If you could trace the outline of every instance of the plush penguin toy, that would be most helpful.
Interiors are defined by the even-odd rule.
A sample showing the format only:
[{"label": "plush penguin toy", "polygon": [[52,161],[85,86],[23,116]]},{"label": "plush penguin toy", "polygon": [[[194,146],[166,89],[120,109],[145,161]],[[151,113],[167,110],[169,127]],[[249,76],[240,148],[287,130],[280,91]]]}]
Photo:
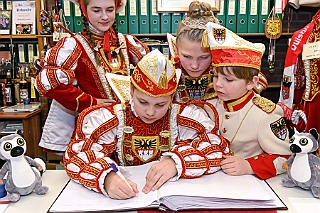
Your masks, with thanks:
[{"label": "plush penguin toy", "polygon": [[318,134],[316,129],[312,129],[307,133],[295,133],[290,139],[290,150],[292,151],[293,155],[284,163],[283,167],[288,170],[288,176],[282,180],[282,184],[287,187],[293,187],[297,186],[306,189],[310,190],[315,198],[320,198],[320,158],[313,154],[318,148]]},{"label": "plush penguin toy", "polygon": [[[0,171],[0,183],[7,173],[7,176],[5,186],[7,193],[7,197],[10,201],[15,202],[19,200],[21,195],[27,195],[35,191],[36,194],[41,195],[45,194],[48,190],[48,187],[42,186],[42,182],[39,171],[36,171],[37,169],[42,170],[42,166],[35,160],[29,157],[24,155],[26,151],[26,142],[23,137],[18,134],[12,134],[2,137],[0,140],[0,158],[6,161]],[[34,170],[31,166],[38,168]]]}]

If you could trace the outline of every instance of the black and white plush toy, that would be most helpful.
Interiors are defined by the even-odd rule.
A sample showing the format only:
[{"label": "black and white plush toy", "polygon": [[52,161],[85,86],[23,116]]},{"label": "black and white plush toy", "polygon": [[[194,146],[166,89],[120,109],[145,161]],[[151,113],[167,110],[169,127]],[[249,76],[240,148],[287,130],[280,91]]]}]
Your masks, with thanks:
[{"label": "black and white plush toy", "polygon": [[[0,140],[0,158],[6,161],[0,171],[0,184],[7,173],[7,176],[5,186],[7,193],[7,197],[10,201],[15,202],[19,200],[21,195],[28,195],[34,191],[36,194],[41,195],[45,194],[48,190],[48,187],[42,185],[42,180],[40,174],[38,170],[43,170],[41,164],[35,160],[29,157],[24,155],[26,151],[26,142],[22,136],[18,134],[13,134],[2,137]],[[30,166],[36,167],[38,169],[34,169]]]},{"label": "black and white plush toy", "polygon": [[283,167],[288,169],[288,176],[282,180],[282,184],[287,187],[293,187],[297,186],[306,189],[310,190],[315,198],[320,198],[320,158],[313,154],[318,148],[318,138],[319,136],[316,129],[312,129],[307,133],[300,133],[298,132],[293,135],[290,140],[290,150],[292,151],[293,155],[284,163]]}]

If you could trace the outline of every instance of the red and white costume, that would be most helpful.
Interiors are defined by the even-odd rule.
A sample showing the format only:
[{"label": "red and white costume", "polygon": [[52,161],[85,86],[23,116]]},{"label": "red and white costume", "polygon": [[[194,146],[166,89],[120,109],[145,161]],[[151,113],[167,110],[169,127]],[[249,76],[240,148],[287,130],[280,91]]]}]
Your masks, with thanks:
[{"label": "red and white costume", "polygon": [[[213,173],[220,169],[220,164],[223,154],[229,154],[229,143],[217,134],[218,128],[218,120],[217,113],[212,105],[201,101],[195,103],[200,105],[205,104],[214,112],[213,119],[209,118],[208,113],[201,107],[191,103],[187,105],[173,104],[165,116],[149,125],[138,118],[134,110],[133,101],[121,104],[116,104],[108,107],[96,105],[86,109],[78,116],[75,136],[71,141],[64,155],[64,162],[67,173],[72,179],[90,189],[107,195],[103,185],[105,178],[112,169],[109,163],[115,163],[119,165],[139,165],[164,158],[171,158],[175,161],[178,174],[172,179],[200,177],[204,174]],[[175,70],[169,60],[156,49],[143,58],[135,69],[130,79],[135,88],[154,97],[171,95],[177,89],[177,78]],[[158,65],[159,61],[164,63],[162,67]],[[167,78],[162,76],[167,73]]]},{"label": "red and white costume", "polygon": [[[262,179],[266,179],[286,171],[281,166],[291,154],[289,147],[289,136],[284,117],[284,111],[280,106],[265,98],[261,97],[252,90],[249,90],[245,95],[234,100],[227,101],[223,101],[218,98],[207,101],[216,106],[220,120],[220,132],[230,143],[231,151],[234,155],[247,160],[250,164],[255,174]],[[240,37],[229,30],[217,24],[212,23],[208,23],[207,26],[208,37],[206,45],[211,49],[213,67],[237,67],[252,68],[260,71],[261,59],[265,49],[264,45],[259,43],[252,43]]]},{"label": "red and white costume", "polygon": [[[97,99],[117,99],[110,87],[104,73],[114,73],[122,75],[129,75],[129,63],[135,65],[143,56],[149,52],[148,47],[137,40],[134,36],[118,34],[121,47],[119,50],[122,54],[124,60],[118,55],[109,62],[102,46],[92,47],[83,33],[73,35],[69,38],[64,38],[48,51],[42,62],[42,70],[38,75],[36,81],[37,88],[40,94],[52,99],[54,99],[46,123],[40,144],[40,146],[48,149],[55,150],[64,151],[70,140],[71,134],[74,128],[74,112],[80,112],[89,107],[97,104]],[[97,30],[90,26],[93,36],[96,41],[101,43],[104,39],[104,33]],[[112,40],[110,48],[112,50],[116,49],[116,40]],[[99,58],[101,65],[99,66],[95,58],[95,54]],[[56,129],[58,125],[59,129]]]}]

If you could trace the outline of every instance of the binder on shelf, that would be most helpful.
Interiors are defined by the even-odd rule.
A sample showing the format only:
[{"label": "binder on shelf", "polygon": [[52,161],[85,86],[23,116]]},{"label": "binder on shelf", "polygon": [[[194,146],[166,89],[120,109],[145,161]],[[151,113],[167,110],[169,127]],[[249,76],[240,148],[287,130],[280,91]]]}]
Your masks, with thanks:
[{"label": "binder on shelf", "polygon": [[128,32],[128,19],[127,15],[128,9],[128,4],[126,4],[125,8],[121,12],[116,14],[116,18],[118,30],[120,33],[127,34]]},{"label": "binder on shelf", "polygon": [[177,29],[178,26],[182,18],[182,14],[180,13],[172,13],[172,17],[170,18],[172,18],[171,31],[168,32],[175,33],[176,33]]},{"label": "binder on shelf", "polygon": [[169,47],[167,43],[165,43],[161,45],[161,52],[170,59],[170,52]]},{"label": "binder on shelf", "polygon": [[260,33],[264,33],[265,26],[266,20],[268,17],[270,10],[270,5],[269,0],[262,0],[258,1],[260,2],[260,10],[257,11],[261,11],[259,15],[258,32]]},{"label": "binder on shelf", "polygon": [[248,8],[249,6],[248,15],[248,33],[258,33],[258,25],[259,23],[258,18],[259,20],[258,11],[258,0],[250,0],[249,3]]},{"label": "binder on shelf", "polygon": [[75,34],[76,33],[81,32],[82,32],[83,28],[82,20],[81,11],[79,5],[74,4],[72,3],[74,7],[74,22],[73,20],[74,28],[73,26]]},{"label": "binder on shelf", "polygon": [[248,19],[248,0],[238,0],[237,3],[237,31],[235,32],[240,33],[247,33],[248,31],[248,23],[247,25]]},{"label": "binder on shelf", "polygon": [[128,7],[129,14],[128,19],[129,21],[128,32],[132,34],[139,34],[139,0],[130,0],[126,3],[129,4]]},{"label": "binder on shelf", "polygon": [[18,46],[18,63],[24,63],[28,62],[26,60],[27,56],[26,58],[26,53],[25,44],[20,44],[16,45]]},{"label": "binder on shelf", "polygon": [[73,25],[74,25],[73,20],[74,19],[73,14],[73,5],[75,4],[71,4],[70,0],[63,0],[62,6],[64,13],[64,15],[66,23],[65,22],[66,26],[64,26],[72,32],[74,32]]},{"label": "binder on shelf", "polygon": [[227,3],[226,1],[228,0],[219,0],[220,4],[219,5],[219,11],[216,15],[216,16],[218,19],[220,23],[220,25],[225,26],[226,26],[226,11],[227,13],[226,9]]},{"label": "binder on shelf", "polygon": [[5,7],[4,3],[4,0],[0,0],[0,10],[4,10],[4,5]]},{"label": "binder on shelf", "polygon": [[157,11],[157,0],[150,0],[149,9],[150,12],[151,10],[150,21],[150,33],[153,34],[159,34],[160,32],[160,15]]},{"label": "binder on shelf", "polygon": [[140,13],[139,22],[140,22],[139,26],[139,30],[140,34],[148,34],[150,33],[149,28],[149,17],[150,15],[149,6],[148,6],[150,2],[148,1],[150,0],[140,0]]},{"label": "binder on shelf", "polygon": [[5,8],[4,9],[8,10],[12,10],[12,1],[10,0],[5,0]]},{"label": "binder on shelf", "polygon": [[237,5],[235,0],[231,0],[227,1],[227,6],[226,23],[226,28],[227,28],[232,31],[236,33],[237,27],[236,28],[237,22],[237,18],[236,13],[237,9]]},{"label": "binder on shelf", "polygon": [[27,43],[27,56],[28,56],[27,58],[29,63],[34,61],[35,52],[34,48],[34,44],[33,43],[29,43],[28,45]]},{"label": "binder on shelf", "polygon": [[171,24],[172,22],[171,13],[161,13],[160,18],[161,22],[160,27],[160,33],[166,33],[171,31]]}]

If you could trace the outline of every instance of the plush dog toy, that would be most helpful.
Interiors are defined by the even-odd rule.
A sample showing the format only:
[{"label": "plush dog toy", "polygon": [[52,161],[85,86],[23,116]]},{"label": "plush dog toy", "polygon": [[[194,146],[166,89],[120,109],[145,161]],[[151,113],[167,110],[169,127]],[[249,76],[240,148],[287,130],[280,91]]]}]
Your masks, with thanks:
[{"label": "plush dog toy", "polygon": [[[7,199],[13,202],[17,202],[20,198],[20,195],[27,195],[35,191],[36,194],[41,195],[45,194],[48,190],[48,187],[42,186],[42,182],[39,171],[34,170],[42,170],[42,166],[35,160],[29,157],[24,155],[26,151],[26,142],[23,137],[18,134],[12,134],[2,137],[0,140],[0,158],[6,161],[0,171],[0,183],[3,183],[2,178],[8,173],[6,180],[5,187],[7,194]],[[34,169],[31,166],[38,168]]]},{"label": "plush dog toy", "polygon": [[293,155],[283,164],[283,168],[288,169],[288,176],[282,180],[282,184],[287,187],[293,187],[297,186],[306,189],[310,189],[314,197],[320,198],[320,158],[313,154],[318,148],[318,134],[316,129],[312,129],[307,133],[295,133],[290,139],[290,150],[292,151]]}]

